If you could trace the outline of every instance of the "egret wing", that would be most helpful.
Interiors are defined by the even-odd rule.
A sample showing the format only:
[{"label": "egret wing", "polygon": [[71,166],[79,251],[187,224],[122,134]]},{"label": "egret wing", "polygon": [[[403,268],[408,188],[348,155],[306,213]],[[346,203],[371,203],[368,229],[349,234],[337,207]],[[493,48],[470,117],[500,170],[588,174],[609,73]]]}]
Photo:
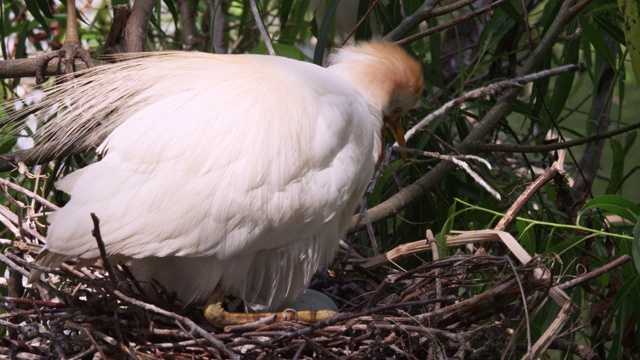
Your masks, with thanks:
[{"label": "egret wing", "polygon": [[[103,240],[109,253],[138,258],[153,256],[215,256],[223,259],[239,254],[277,247],[300,238],[311,237],[322,231],[332,231],[338,237],[346,225],[344,219],[332,223],[333,217],[351,213],[373,170],[372,151],[373,134],[369,111],[365,102],[353,87],[320,67],[275,57],[243,56],[220,57],[209,67],[202,67],[202,58],[185,59],[181,53],[175,76],[168,78],[159,76],[145,83],[138,92],[127,89],[132,95],[125,104],[127,117],[109,136],[101,148],[103,159],[60,180],[57,187],[72,195],[69,203],[51,216],[47,250],[60,254],[90,258],[100,255],[90,232],[93,226],[89,214],[94,213],[99,217]],[[126,79],[141,71],[130,65],[110,81]],[[94,79],[93,86],[100,86],[100,82]]]}]

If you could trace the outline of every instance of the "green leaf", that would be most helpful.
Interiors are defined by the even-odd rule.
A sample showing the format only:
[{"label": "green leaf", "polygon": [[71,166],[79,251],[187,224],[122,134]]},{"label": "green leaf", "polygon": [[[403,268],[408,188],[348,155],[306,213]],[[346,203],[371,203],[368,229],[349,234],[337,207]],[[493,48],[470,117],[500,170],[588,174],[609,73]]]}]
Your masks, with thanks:
[{"label": "green leaf", "polygon": [[281,4],[280,17],[280,31],[283,32],[286,27],[290,12],[293,5],[293,0],[283,0]]},{"label": "green leaf", "polygon": [[245,30],[245,25],[247,24],[248,16],[251,12],[249,1],[243,1],[243,8],[240,14],[239,32],[239,33],[243,33]]},{"label": "green leaf", "polygon": [[322,21],[318,34],[318,39],[316,47],[314,52],[313,63],[321,66],[324,59],[324,52],[326,48],[327,41],[331,32],[331,28],[339,1],[340,0],[332,0],[327,9]]},{"label": "green leaf", "polygon": [[[40,8],[38,2],[34,0],[27,0],[26,2],[26,6],[28,10],[34,18],[45,30],[46,30],[50,29],[45,19],[40,11]],[[25,29],[26,31],[26,26]]]},{"label": "green leaf", "polygon": [[484,26],[479,39],[478,44],[482,44],[486,48],[491,48],[501,41],[502,38],[514,28],[515,22],[506,12],[502,6],[496,9],[488,23]]},{"label": "green leaf", "polygon": [[632,244],[632,256],[634,264],[639,274],[640,272],[640,221],[638,221],[635,225],[633,230],[633,234],[634,238]]},{"label": "green leaf", "polygon": [[[273,43],[274,49],[279,56],[281,56],[293,59],[304,61],[308,60],[304,53],[298,48],[294,46],[285,44]],[[269,54],[265,43],[261,43],[257,46],[250,53],[257,54],[263,54],[265,55]]]},{"label": "green leaf", "polygon": [[[571,93],[572,88],[575,76],[575,72],[568,72],[559,76],[555,82],[554,87],[553,94],[549,108],[550,108],[550,115],[552,119],[557,119],[563,110]],[[580,41],[572,41],[564,45],[562,56],[561,64],[574,64],[579,62],[580,45]],[[576,22],[572,22],[567,27],[568,32],[573,33],[577,26]]]},{"label": "green leaf", "polygon": [[562,241],[546,250],[546,253],[561,255],[565,252],[580,244],[587,238],[583,236],[574,236]]},{"label": "green leaf", "polygon": [[546,33],[547,30],[556,19],[559,13],[561,7],[563,3],[562,1],[553,1],[544,6],[543,13],[541,20],[543,27],[543,33]]},{"label": "green leaf", "polygon": [[154,27],[162,36],[166,37],[167,35],[163,30],[160,23],[157,21],[155,17],[150,17],[150,21],[151,23]]},{"label": "green leaf", "polygon": [[517,23],[524,27],[525,23],[522,12],[522,7],[519,3],[518,5],[519,5],[517,9],[516,8],[512,2],[505,2],[499,9],[504,10],[507,15],[513,20]]},{"label": "green leaf", "polygon": [[[371,25],[371,21],[373,13],[373,12],[365,19],[364,19],[360,26],[356,30],[354,36],[355,40],[359,40],[370,39],[372,36]],[[358,5],[357,14],[357,18],[359,22],[362,19],[367,11],[371,5],[371,1],[369,0],[365,1],[361,0]]]},{"label": "green leaf", "polygon": [[155,11],[155,15],[156,17],[155,19],[158,25],[158,27],[160,27],[161,21],[161,1],[159,0],[157,0],[154,7]]},{"label": "green leaf", "polygon": [[609,48],[606,43],[602,31],[598,31],[585,16],[579,16],[580,22],[585,38],[589,40],[596,52],[610,65],[615,68],[616,64],[614,59]]},{"label": "green leaf", "polygon": [[633,0],[628,1],[622,0],[618,0],[618,6],[624,18],[624,23],[623,27],[626,41],[627,49],[631,58],[631,62],[637,85],[640,85],[640,25],[638,7],[637,1]]},{"label": "green leaf", "polygon": [[[179,16],[173,0],[163,0],[163,1],[167,7],[172,16],[173,21],[175,26],[178,27],[178,20]],[[190,11],[192,10],[191,8]]]},{"label": "green leaf", "polygon": [[[604,323],[598,335],[602,335],[604,329],[609,328],[609,324],[613,324],[615,328],[619,329],[623,328],[625,324],[634,311],[635,306],[637,311],[638,297],[638,291],[640,284],[640,279],[637,274],[629,277],[625,278],[622,285],[615,295],[612,307],[607,313]],[[621,353],[622,345],[622,331],[612,331],[613,338],[611,340],[611,349],[608,355],[607,359],[618,359],[623,358]]]},{"label": "green leaf", "polygon": [[628,133],[627,134],[625,138],[624,153],[626,155],[627,155],[635,143],[637,138],[637,131],[632,131]]},{"label": "green leaf", "polygon": [[538,252],[535,234],[533,230],[533,225],[526,222],[517,219],[515,225],[519,235],[518,234],[517,240],[528,253],[533,254]]},{"label": "green leaf", "polygon": [[[49,4],[47,0],[36,0],[39,10],[43,13],[45,17],[52,19],[53,19],[53,15],[50,8]],[[29,2],[28,0],[26,1]]]},{"label": "green leaf", "polygon": [[[424,72],[430,77],[430,83],[442,88],[446,86],[444,83],[442,76],[441,61],[434,61],[431,68]],[[431,54],[431,59],[440,59],[441,41],[441,35],[439,32],[429,36],[429,47]],[[435,19],[431,19],[428,22],[429,27],[438,25]]]},{"label": "green leaf", "polygon": [[624,38],[624,34],[620,27],[615,24],[611,21],[610,21],[606,15],[596,15],[592,17],[595,25],[597,25],[597,28],[605,31],[617,42],[621,44],[625,42]]},{"label": "green leaf", "polygon": [[15,57],[18,58],[25,58],[26,56],[26,42],[30,29],[30,24],[29,20],[25,20],[18,41],[16,48],[16,52]]},{"label": "green leaf", "polygon": [[[299,0],[293,2],[292,8],[287,16],[287,26],[281,25],[281,34],[277,41],[282,44],[294,45],[299,38],[305,37],[306,31],[315,31],[316,36],[317,34],[317,28],[314,30],[309,29],[315,26],[315,17],[310,26],[309,22],[305,18],[309,8],[310,0]],[[280,17],[284,16],[282,13]]]},{"label": "green leaf", "polygon": [[588,209],[600,209],[604,211],[618,215],[624,219],[629,221],[632,223],[636,223],[640,214],[640,207],[631,201],[617,195],[601,195],[587,202],[580,211],[575,222],[578,224],[580,223],[580,218]]},{"label": "green leaf", "polygon": [[[442,226],[441,232],[435,235],[436,241],[438,244],[438,254],[441,259],[448,256],[448,253],[446,243],[446,237],[450,232],[453,228],[454,223],[456,215],[460,213],[456,209],[456,203],[454,202],[449,209],[447,219],[443,227]],[[465,211],[464,209],[460,211]]]},{"label": "green leaf", "polygon": [[610,180],[605,191],[606,194],[613,194],[619,188],[624,176],[624,162],[625,152],[623,146],[617,141],[612,139],[610,143],[613,153],[612,169],[611,170]]}]

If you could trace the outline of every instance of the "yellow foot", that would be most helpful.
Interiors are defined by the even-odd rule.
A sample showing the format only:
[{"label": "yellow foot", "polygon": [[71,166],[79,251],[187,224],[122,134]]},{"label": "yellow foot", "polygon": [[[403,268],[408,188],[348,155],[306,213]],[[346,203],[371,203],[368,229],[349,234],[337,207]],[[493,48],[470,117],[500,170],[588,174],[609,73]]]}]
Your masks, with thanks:
[{"label": "yellow foot", "polygon": [[297,321],[311,323],[315,323],[334,316],[338,313],[331,310],[312,310],[298,311],[290,309],[280,312],[250,313],[237,313],[225,311],[222,305],[222,296],[218,291],[214,291],[208,299],[204,307],[204,317],[213,325],[220,328],[231,325],[240,325],[255,322],[261,319],[274,316],[276,321]]}]

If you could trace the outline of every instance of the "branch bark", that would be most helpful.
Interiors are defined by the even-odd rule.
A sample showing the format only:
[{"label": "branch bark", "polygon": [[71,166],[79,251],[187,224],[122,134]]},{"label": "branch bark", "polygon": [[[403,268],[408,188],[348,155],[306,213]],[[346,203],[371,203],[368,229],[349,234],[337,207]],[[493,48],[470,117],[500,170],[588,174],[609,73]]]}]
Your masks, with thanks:
[{"label": "branch bark", "polygon": [[[0,61],[0,78],[2,79],[22,77],[34,77],[36,74],[37,58],[28,58],[26,59],[12,59]],[[59,74],[59,69],[60,67],[58,58],[51,60],[44,72],[44,76],[53,76]],[[80,60],[76,60],[74,66],[76,70],[85,69],[87,68],[86,64]]]},{"label": "branch bark", "polygon": [[181,37],[182,46],[183,50],[190,51],[194,50],[196,42],[196,28],[194,22],[194,18],[192,9],[189,0],[178,0],[179,9],[180,13],[180,18],[182,22]]},{"label": "branch bark", "polygon": [[386,40],[395,41],[399,40],[403,36],[419,25],[419,24],[428,19],[435,6],[442,0],[426,0],[415,13],[409,16],[402,21],[402,23],[390,32],[384,37]]},{"label": "branch bark", "polygon": [[126,52],[141,52],[146,51],[146,44],[149,20],[150,20],[155,2],[154,0],[138,0],[134,2],[131,10],[131,14],[125,30],[125,36]]}]

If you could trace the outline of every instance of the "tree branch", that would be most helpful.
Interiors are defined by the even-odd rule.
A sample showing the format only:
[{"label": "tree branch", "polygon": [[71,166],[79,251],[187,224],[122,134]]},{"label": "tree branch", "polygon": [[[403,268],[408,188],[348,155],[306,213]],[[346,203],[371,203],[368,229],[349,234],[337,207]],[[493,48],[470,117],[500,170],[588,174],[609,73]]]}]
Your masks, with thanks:
[{"label": "tree branch", "polygon": [[194,19],[193,12],[191,6],[191,2],[187,0],[178,0],[179,11],[182,24],[181,35],[182,49],[188,51],[194,50],[196,43],[196,27],[194,23]]},{"label": "tree branch", "polygon": [[[12,78],[35,77],[36,75],[37,58],[28,58],[26,59],[12,59],[0,61],[0,79]],[[51,76],[58,75],[60,67],[59,58],[55,58],[50,61],[44,72],[44,76]],[[86,64],[79,60],[75,60],[74,67],[78,70],[87,68]]]},{"label": "tree branch", "polygon": [[416,27],[422,22],[426,20],[430,15],[434,8],[441,0],[426,0],[415,13],[410,16],[406,18],[395,28],[384,37],[387,40],[396,41]]},{"label": "tree branch", "polygon": [[155,0],[136,0],[133,5],[131,10],[131,14],[125,30],[125,38],[126,52],[142,52],[146,50],[146,46],[148,27],[149,22],[155,2]]},{"label": "tree branch", "polygon": [[458,17],[455,19],[440,25],[434,27],[427,30],[397,41],[396,43],[400,45],[404,45],[433,34],[434,34],[470,20],[479,16],[485,13],[493,10],[500,6],[508,0],[498,0],[489,5],[472,12],[463,16]]}]

